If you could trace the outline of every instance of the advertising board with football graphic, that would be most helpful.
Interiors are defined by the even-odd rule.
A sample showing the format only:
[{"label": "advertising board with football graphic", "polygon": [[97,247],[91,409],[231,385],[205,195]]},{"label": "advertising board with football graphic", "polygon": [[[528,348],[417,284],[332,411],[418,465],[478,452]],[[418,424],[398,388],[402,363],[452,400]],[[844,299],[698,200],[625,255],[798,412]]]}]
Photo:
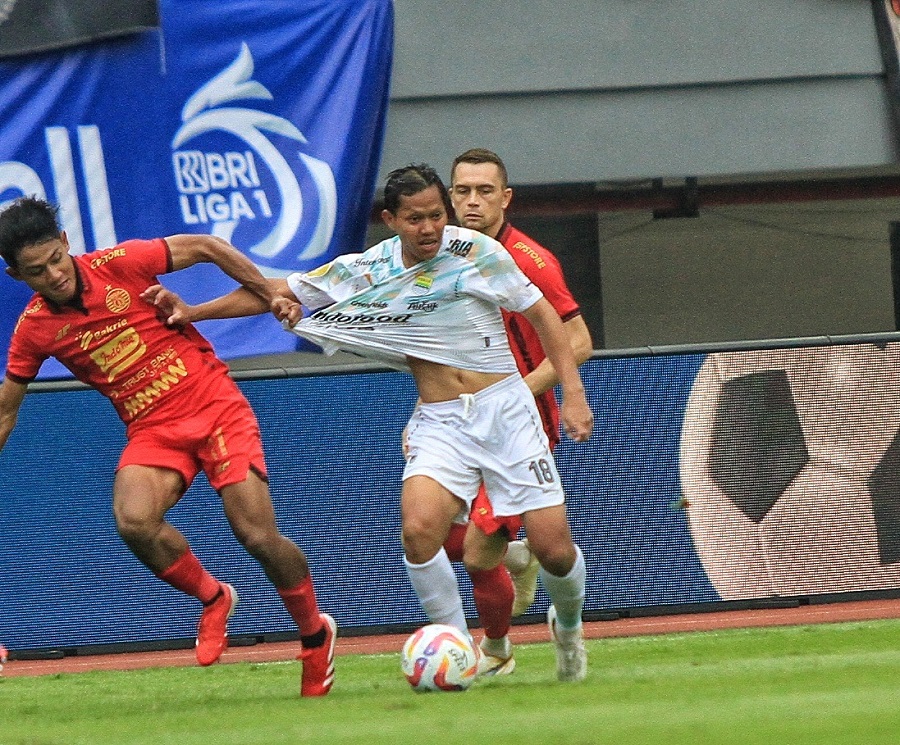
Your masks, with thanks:
[{"label": "advertising board with football graphic", "polygon": [[860,345],[718,353],[707,357],[691,389],[681,439],[680,472],[690,533],[707,574],[723,599],[792,596],[900,587],[900,358],[897,344]]}]

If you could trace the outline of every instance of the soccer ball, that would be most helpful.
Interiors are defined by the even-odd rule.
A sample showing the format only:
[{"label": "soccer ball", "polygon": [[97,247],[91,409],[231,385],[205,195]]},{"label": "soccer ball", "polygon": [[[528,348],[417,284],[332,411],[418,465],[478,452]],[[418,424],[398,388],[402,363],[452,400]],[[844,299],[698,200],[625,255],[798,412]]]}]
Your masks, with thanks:
[{"label": "soccer ball", "polygon": [[409,636],[402,649],[401,658],[402,671],[412,688],[418,692],[431,691],[462,691],[467,689],[476,677],[478,665],[478,654],[469,636],[453,626],[441,624],[430,624],[419,629]]},{"label": "soccer ball", "polygon": [[900,344],[860,344],[809,348],[727,352],[708,355],[697,375],[686,408],[680,446],[680,476],[687,519],[695,548],[708,577],[723,600],[813,595],[900,587],[900,385]]}]

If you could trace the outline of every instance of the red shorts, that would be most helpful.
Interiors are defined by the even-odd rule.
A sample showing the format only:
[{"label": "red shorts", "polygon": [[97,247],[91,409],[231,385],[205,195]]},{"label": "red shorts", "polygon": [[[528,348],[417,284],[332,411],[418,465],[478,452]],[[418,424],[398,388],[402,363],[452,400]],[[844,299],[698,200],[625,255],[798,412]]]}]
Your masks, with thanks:
[{"label": "red shorts", "polygon": [[472,505],[470,512],[470,520],[483,532],[487,535],[491,535],[503,529],[510,540],[514,540],[523,524],[521,516],[517,515],[498,517],[494,515],[492,506],[483,483],[482,483]]},{"label": "red shorts", "polygon": [[181,474],[186,489],[201,470],[205,472],[212,487],[218,491],[226,486],[244,481],[251,468],[264,480],[267,475],[258,423],[250,405],[230,378],[225,377],[219,382],[214,380],[201,392],[202,401],[192,397],[189,411],[179,410],[180,416],[161,421],[158,416],[153,423],[132,425],[129,429],[129,441],[121,455],[118,465],[119,469],[127,465],[153,466],[174,470]]}]

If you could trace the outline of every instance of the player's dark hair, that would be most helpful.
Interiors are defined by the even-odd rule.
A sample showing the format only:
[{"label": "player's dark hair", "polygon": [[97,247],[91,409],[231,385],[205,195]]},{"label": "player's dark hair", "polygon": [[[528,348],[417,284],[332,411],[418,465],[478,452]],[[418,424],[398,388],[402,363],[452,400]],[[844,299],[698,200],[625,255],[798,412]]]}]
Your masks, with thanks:
[{"label": "player's dark hair", "polygon": [[400,206],[401,197],[413,196],[432,186],[436,186],[439,191],[447,213],[452,215],[452,206],[447,188],[433,167],[424,164],[413,164],[393,170],[389,174],[384,188],[383,203],[386,210],[395,215]]},{"label": "player's dark hair", "polygon": [[46,201],[33,196],[17,198],[12,204],[0,213],[0,255],[8,266],[14,269],[18,269],[18,256],[23,249],[59,238],[61,233],[57,219],[57,208]]},{"label": "player's dark hair", "polygon": [[508,173],[505,165],[501,158],[494,152],[483,148],[472,148],[457,156],[454,160],[451,169],[451,185],[457,165],[461,163],[479,164],[486,163],[491,163],[497,166],[501,179],[501,185],[504,190],[508,185]]}]

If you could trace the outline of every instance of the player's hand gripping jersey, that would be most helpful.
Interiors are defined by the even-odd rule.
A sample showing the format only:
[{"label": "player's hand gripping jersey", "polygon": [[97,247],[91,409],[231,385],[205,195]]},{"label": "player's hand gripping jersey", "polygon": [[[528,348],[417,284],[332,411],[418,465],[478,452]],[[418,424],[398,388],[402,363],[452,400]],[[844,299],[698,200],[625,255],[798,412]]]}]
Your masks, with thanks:
[{"label": "player's hand gripping jersey", "polygon": [[340,349],[379,360],[399,369],[407,369],[407,356],[474,371],[496,373],[515,373],[516,369],[499,308],[522,313],[543,296],[525,276],[502,245],[482,233],[448,225],[444,230],[441,248],[435,257],[408,268],[403,265],[400,238],[392,237],[359,254],[346,255],[309,273],[292,275],[287,279],[291,289],[304,306],[315,311],[291,330],[321,346],[328,354]]}]

